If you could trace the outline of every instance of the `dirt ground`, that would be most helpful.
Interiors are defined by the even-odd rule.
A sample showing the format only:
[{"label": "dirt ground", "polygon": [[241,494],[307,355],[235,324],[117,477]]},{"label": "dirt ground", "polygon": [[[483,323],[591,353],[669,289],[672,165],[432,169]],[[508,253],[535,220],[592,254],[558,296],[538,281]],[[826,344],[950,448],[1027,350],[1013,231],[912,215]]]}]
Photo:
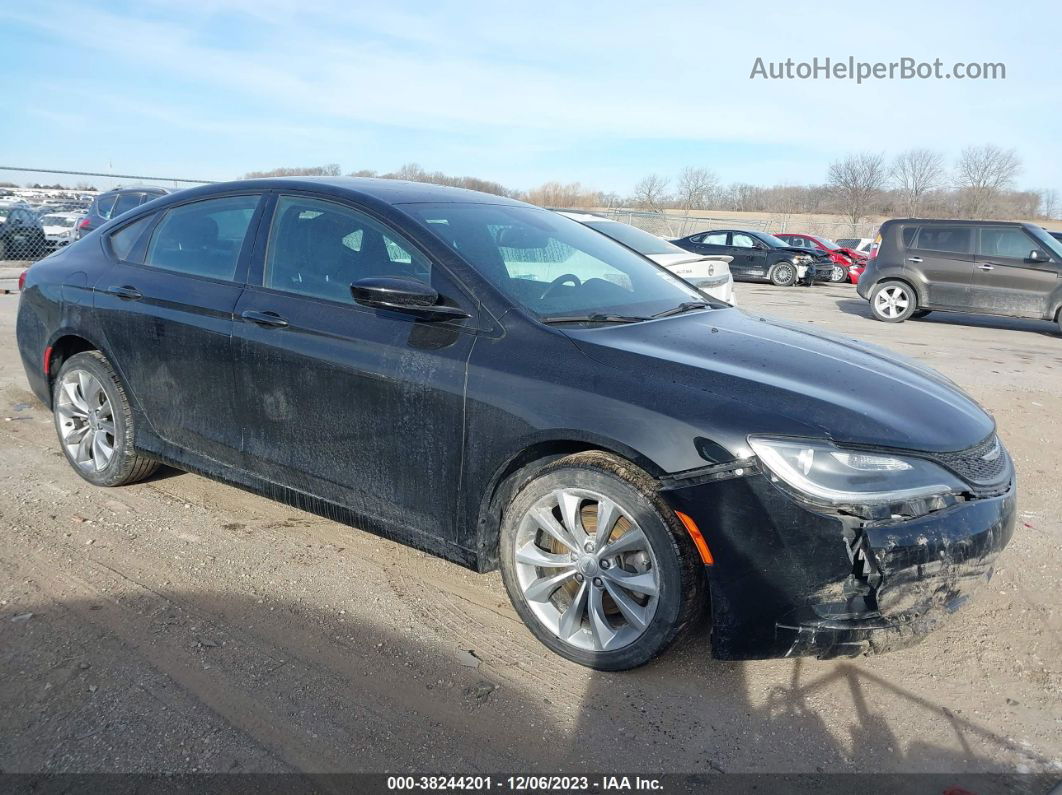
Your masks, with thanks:
[{"label": "dirt ground", "polygon": [[196,476],[169,471],[136,486],[107,490],[87,485],[68,467],[58,448],[49,416],[28,391],[13,339],[18,295],[0,295],[0,769],[4,771],[129,771],[649,772],[990,771],[1062,772],[1062,627],[1058,580],[1062,557],[1062,496],[1058,460],[1062,447],[1062,339],[1048,323],[938,315],[896,326],[875,322],[850,285],[784,289],[739,284],[742,308],[803,321],[889,347],[944,371],[993,412],[1020,471],[1020,524],[988,589],[919,647],[879,657],[845,661],[785,660],[728,664],[710,660],[705,629],[655,663],[624,675],[596,673],[565,662],[541,647],[515,617],[496,574],[482,576],[384,540]]}]

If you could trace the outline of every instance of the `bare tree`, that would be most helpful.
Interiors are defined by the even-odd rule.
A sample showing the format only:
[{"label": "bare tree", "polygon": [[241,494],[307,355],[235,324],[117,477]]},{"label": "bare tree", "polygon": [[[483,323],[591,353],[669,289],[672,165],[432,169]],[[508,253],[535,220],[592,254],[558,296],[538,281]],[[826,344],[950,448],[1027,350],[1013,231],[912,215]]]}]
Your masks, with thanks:
[{"label": "bare tree", "polygon": [[926,194],[942,185],[945,177],[944,159],[941,154],[930,149],[914,148],[901,153],[893,160],[890,171],[890,178],[898,194],[905,215],[912,217],[919,215]]},{"label": "bare tree", "polygon": [[677,196],[681,209],[688,214],[691,209],[704,209],[717,183],[717,176],[708,169],[688,166],[679,173],[677,189]]},{"label": "bare tree", "polygon": [[842,213],[846,216],[851,224],[853,234],[857,234],[859,222],[867,215],[869,207],[884,186],[886,179],[886,172],[883,155],[865,152],[851,155],[830,164],[828,171],[828,184],[832,192],[841,204]]},{"label": "bare tree", "polygon": [[666,177],[654,173],[644,177],[635,185],[633,199],[638,206],[658,211],[666,199],[666,191],[669,181]]},{"label": "bare tree", "polygon": [[1046,189],[1039,192],[1040,199],[1039,210],[1039,214],[1046,219],[1057,219],[1059,215],[1060,202],[1058,192],[1054,189]]},{"label": "bare tree", "polygon": [[523,197],[525,201],[545,207],[562,208],[585,208],[598,207],[604,204],[600,193],[586,188],[577,182],[567,184],[551,181],[543,184],[526,192]]},{"label": "bare tree", "polygon": [[339,165],[334,163],[320,166],[306,167],[282,167],[264,171],[254,171],[246,173],[244,177],[246,179],[269,177],[296,176],[338,176],[341,172]]},{"label": "bare tree", "polygon": [[972,218],[982,218],[994,210],[1002,192],[1009,188],[1021,167],[1021,163],[1014,149],[1004,149],[991,144],[967,147],[962,151],[956,169],[957,184],[962,188],[965,209]]}]

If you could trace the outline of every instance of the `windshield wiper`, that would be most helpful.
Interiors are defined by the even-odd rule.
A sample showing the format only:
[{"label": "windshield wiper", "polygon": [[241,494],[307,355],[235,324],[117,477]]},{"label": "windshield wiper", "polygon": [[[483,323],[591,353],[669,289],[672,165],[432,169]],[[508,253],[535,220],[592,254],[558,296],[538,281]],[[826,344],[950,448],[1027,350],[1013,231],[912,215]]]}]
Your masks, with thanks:
[{"label": "windshield wiper", "polygon": [[615,315],[598,313],[593,314],[566,316],[549,316],[541,318],[541,322],[548,324],[559,323],[573,323],[578,322],[601,323],[629,323],[647,321],[651,317]]},{"label": "windshield wiper", "polygon": [[709,304],[705,302],[684,302],[677,306],[652,315],[653,319],[667,317],[695,310],[709,308]]}]

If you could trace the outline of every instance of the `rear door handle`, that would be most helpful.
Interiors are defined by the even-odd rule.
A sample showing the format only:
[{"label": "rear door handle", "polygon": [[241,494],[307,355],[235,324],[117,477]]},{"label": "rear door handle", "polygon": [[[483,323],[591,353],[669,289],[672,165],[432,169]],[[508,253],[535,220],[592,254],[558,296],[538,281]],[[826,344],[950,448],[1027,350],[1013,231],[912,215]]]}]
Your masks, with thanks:
[{"label": "rear door handle", "polygon": [[108,294],[116,296],[123,300],[139,300],[143,298],[143,294],[133,286],[125,285],[120,286],[110,286],[105,292]]},{"label": "rear door handle", "polygon": [[910,257],[907,257],[908,261],[915,263],[921,263],[923,262],[923,258],[914,256]]},{"label": "rear door handle", "polygon": [[282,317],[275,312],[267,311],[260,311],[248,310],[241,313],[241,318],[246,321],[254,323],[261,326],[276,328],[286,327],[289,323]]}]

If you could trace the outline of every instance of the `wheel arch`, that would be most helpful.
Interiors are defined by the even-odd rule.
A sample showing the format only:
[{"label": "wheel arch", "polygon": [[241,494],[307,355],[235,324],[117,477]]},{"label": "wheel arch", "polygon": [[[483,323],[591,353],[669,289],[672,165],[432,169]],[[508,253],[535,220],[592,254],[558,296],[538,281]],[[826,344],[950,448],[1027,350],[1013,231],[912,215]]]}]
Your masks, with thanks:
[{"label": "wheel arch", "polygon": [[102,346],[90,335],[70,329],[63,329],[54,333],[49,340],[45,350],[47,358],[45,365],[49,395],[56,376],[63,365],[68,359],[79,353],[95,350],[107,355]]},{"label": "wheel arch", "polygon": [[914,292],[917,302],[917,309],[921,309],[926,305],[925,294],[924,290],[915,280],[900,274],[891,274],[882,276],[876,280],[867,291],[868,302],[870,302],[876,290],[883,285],[890,282],[898,282],[903,284],[909,288]]},{"label": "wheel arch", "polygon": [[544,467],[557,459],[580,452],[597,451],[614,455],[645,471],[650,477],[657,478],[665,474],[652,460],[619,441],[569,432],[525,440],[496,468],[481,496],[475,517],[475,532],[477,568],[481,573],[498,568],[499,535],[503,510],[515,494]]}]

